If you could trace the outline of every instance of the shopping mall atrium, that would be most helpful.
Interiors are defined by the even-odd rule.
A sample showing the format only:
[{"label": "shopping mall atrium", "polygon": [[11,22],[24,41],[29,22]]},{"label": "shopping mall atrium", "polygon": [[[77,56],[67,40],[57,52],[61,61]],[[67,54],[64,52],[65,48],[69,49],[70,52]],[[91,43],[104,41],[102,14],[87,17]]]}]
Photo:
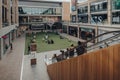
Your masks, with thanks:
[{"label": "shopping mall atrium", "polygon": [[0,80],[120,80],[120,57],[119,59],[120,53],[120,0],[0,0]]}]

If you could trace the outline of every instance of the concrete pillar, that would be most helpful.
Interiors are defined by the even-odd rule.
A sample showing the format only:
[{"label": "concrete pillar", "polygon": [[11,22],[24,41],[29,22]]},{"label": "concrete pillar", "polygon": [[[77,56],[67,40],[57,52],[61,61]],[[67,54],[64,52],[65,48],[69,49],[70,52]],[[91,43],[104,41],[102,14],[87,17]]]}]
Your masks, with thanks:
[{"label": "concrete pillar", "polygon": [[2,27],[2,0],[0,0],[0,30]]},{"label": "concrete pillar", "polygon": [[79,24],[77,28],[78,28],[78,30],[77,35],[78,33],[77,37],[79,38],[80,34],[79,35],[80,30],[79,29]]},{"label": "concrete pillar", "polygon": [[67,26],[67,34],[69,34],[69,23]]},{"label": "concrete pillar", "polygon": [[18,24],[19,24],[19,18],[18,5],[18,0],[15,0],[15,23]]},{"label": "concrete pillar", "polygon": [[7,20],[9,25],[11,25],[11,11],[10,0],[7,0]]},{"label": "concrete pillar", "polygon": [[14,25],[15,23],[15,0],[12,0],[12,21]]},{"label": "concrete pillar", "polygon": [[91,18],[90,7],[90,1],[88,1],[88,21],[89,25],[91,22]]},{"label": "concrete pillar", "polygon": [[108,24],[110,24],[111,26],[112,22],[112,0],[108,0],[108,7],[107,5],[108,9]]}]

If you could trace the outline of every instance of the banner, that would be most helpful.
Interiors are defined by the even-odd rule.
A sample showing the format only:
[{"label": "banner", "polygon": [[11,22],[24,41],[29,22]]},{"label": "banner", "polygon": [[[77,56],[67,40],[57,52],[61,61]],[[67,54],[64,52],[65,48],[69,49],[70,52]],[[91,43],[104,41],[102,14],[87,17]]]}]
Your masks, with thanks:
[{"label": "banner", "polygon": [[76,9],[77,0],[71,0],[71,5],[72,5],[71,9],[72,8],[71,10],[73,11],[77,10]]},{"label": "banner", "polygon": [[88,1],[89,0],[77,0],[77,3],[80,3]]}]

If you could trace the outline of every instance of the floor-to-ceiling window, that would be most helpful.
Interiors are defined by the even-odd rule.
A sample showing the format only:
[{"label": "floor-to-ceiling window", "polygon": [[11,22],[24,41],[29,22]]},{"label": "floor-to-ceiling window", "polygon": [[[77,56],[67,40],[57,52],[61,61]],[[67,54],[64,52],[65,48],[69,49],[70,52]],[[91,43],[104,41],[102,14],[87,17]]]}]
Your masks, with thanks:
[{"label": "floor-to-ceiling window", "polygon": [[112,0],[112,9],[115,10],[119,10],[120,8],[120,0]]},{"label": "floor-to-ceiling window", "polygon": [[77,11],[78,17],[78,22],[83,23],[88,23],[88,6],[79,6]]},{"label": "floor-to-ceiling window", "polygon": [[101,1],[99,2],[91,3],[90,10],[92,12],[93,12],[106,11],[107,9],[107,5],[108,5],[107,1]]},{"label": "floor-to-ceiling window", "polygon": [[95,37],[95,29],[87,28],[80,28],[81,33],[80,34],[81,38],[85,40],[87,40],[91,39]]},{"label": "floor-to-ceiling window", "polygon": [[71,26],[69,26],[69,35],[76,37],[77,37],[77,31],[78,33],[77,27]]},{"label": "floor-to-ceiling window", "polygon": [[72,21],[73,23],[76,22],[76,15],[72,15]]},{"label": "floor-to-ceiling window", "polygon": [[120,0],[112,0],[112,24],[120,24]]},{"label": "floor-to-ceiling window", "polygon": [[118,12],[113,12],[112,15],[112,24],[120,24],[120,11]]},{"label": "floor-to-ceiling window", "polygon": [[3,51],[4,55],[8,49],[10,45],[10,34],[9,33],[7,34],[3,36],[2,35],[3,41],[3,47],[4,51],[3,49],[4,53]]}]

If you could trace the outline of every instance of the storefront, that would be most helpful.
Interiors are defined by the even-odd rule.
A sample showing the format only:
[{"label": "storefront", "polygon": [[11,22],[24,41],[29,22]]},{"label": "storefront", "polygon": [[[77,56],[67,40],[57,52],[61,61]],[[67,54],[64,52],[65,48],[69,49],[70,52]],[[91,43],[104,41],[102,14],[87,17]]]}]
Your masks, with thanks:
[{"label": "storefront", "polygon": [[63,28],[62,30],[64,31],[62,32],[67,34],[67,25],[63,25],[62,29]]},{"label": "storefront", "polygon": [[7,51],[10,45],[10,33],[7,34],[3,36],[2,35],[3,41],[3,53],[4,55]]},{"label": "storefront", "polygon": [[78,31],[77,27],[69,26],[69,35],[76,37],[77,37],[77,33]]},{"label": "storefront", "polygon": [[88,23],[88,14],[84,14],[82,15],[78,15],[78,22],[81,23]]},{"label": "storefront", "polygon": [[120,24],[120,11],[118,12],[113,12],[112,15],[112,24]]},{"label": "storefront", "polygon": [[94,15],[96,14],[92,14],[92,18],[91,23],[100,24],[106,24],[108,19],[107,17],[107,13],[103,14],[98,14]]},{"label": "storefront", "polygon": [[75,23],[76,21],[76,15],[72,15],[72,22]]},{"label": "storefront", "polygon": [[89,40],[95,37],[95,29],[87,28],[80,28],[81,33],[80,34],[81,38],[85,40]]}]

